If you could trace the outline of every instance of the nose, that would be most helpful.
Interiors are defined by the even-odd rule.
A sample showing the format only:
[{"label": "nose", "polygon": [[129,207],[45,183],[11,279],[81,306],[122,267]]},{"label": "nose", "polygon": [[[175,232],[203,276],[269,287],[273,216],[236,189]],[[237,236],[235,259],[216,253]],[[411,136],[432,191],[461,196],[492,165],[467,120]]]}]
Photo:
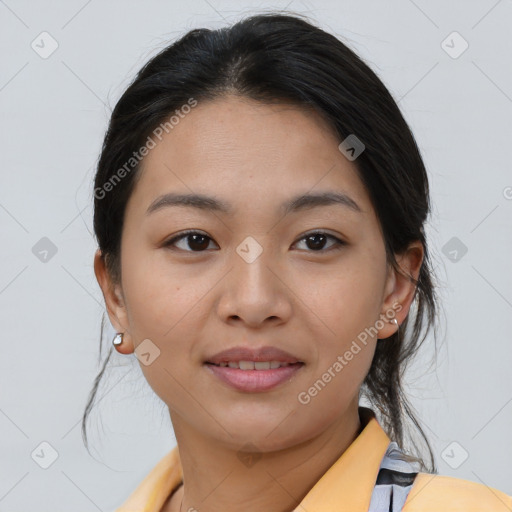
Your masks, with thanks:
[{"label": "nose", "polygon": [[252,328],[262,327],[266,323],[279,324],[288,321],[292,311],[292,299],[293,293],[287,285],[283,269],[272,263],[271,257],[263,251],[256,259],[246,259],[237,252],[233,252],[230,262],[230,271],[222,281],[221,294],[218,304],[218,313],[224,321],[229,323],[241,322]]}]

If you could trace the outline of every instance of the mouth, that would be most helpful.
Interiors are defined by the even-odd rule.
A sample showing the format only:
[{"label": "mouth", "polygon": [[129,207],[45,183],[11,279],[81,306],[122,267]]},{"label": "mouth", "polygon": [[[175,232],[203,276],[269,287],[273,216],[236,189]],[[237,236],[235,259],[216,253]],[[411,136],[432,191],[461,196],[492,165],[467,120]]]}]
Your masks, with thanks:
[{"label": "mouth", "polygon": [[246,371],[249,370],[254,370],[258,371],[267,370],[272,370],[293,365],[301,365],[305,364],[299,361],[295,362],[277,361],[251,361],[241,360],[239,361],[223,361],[217,364],[212,362],[207,361],[205,364],[207,364],[219,367],[225,367],[234,368]]},{"label": "mouth", "polygon": [[231,389],[247,393],[255,393],[269,391],[290,382],[302,368],[305,364],[301,362],[258,361],[236,361],[220,362],[218,365],[211,362],[205,362],[204,367],[214,378]]},{"label": "mouth", "polygon": [[210,356],[204,361],[203,366],[216,381],[228,386],[229,388],[244,392],[260,392],[267,391],[287,383],[301,370],[305,363],[288,352],[274,346],[255,347],[239,345],[222,351]]}]

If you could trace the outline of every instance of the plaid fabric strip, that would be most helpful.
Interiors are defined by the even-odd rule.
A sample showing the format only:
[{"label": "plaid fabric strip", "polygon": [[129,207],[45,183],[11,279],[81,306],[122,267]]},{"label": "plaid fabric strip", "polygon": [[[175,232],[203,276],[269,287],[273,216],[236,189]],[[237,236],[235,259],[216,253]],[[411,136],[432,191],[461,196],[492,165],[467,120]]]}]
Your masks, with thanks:
[{"label": "plaid fabric strip", "polygon": [[381,462],[378,475],[371,499],[369,510],[368,512],[401,512],[402,509],[417,474],[420,470],[418,464],[409,462],[403,459],[403,454],[396,442],[390,442],[387,450]]}]

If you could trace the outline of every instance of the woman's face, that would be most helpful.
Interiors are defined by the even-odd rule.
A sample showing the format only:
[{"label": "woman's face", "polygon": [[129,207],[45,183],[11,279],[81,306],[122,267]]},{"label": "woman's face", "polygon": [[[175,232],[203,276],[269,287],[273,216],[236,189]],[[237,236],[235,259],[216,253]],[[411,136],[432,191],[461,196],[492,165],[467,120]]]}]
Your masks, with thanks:
[{"label": "woman's face", "polygon": [[[173,422],[235,448],[250,441],[264,451],[292,446],[319,434],[357,408],[359,388],[370,367],[377,338],[386,338],[397,330],[388,320],[394,316],[402,323],[412,297],[397,287],[396,274],[387,270],[383,237],[370,200],[351,162],[338,149],[339,141],[319,117],[289,105],[269,106],[232,96],[196,105],[150,150],[143,162],[142,174],[127,205],[122,236],[120,304],[109,301],[109,315],[118,332],[125,332],[125,346],[136,348],[144,375],[155,392],[168,405]],[[299,363],[272,370],[249,370],[209,365],[215,354],[236,347],[255,349],[270,347],[287,352]],[[200,195],[211,199],[198,206],[190,203],[153,205],[165,194]],[[344,201],[292,202],[299,196],[326,193],[344,195]],[[196,233],[170,244],[166,244],[186,230]],[[393,305],[401,301],[404,311],[395,315]],[[234,361],[251,359],[251,355],[239,356],[228,356]],[[263,361],[279,359],[275,354],[262,355]],[[316,230],[326,233],[309,238]]]}]

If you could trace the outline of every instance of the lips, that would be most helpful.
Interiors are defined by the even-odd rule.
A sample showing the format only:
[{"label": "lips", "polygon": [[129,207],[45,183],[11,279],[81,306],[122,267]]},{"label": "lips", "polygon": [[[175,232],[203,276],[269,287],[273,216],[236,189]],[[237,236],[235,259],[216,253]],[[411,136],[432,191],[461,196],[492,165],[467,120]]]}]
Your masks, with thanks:
[{"label": "lips", "polygon": [[304,365],[298,358],[283,350],[273,347],[267,346],[259,348],[252,348],[239,346],[214,354],[204,362],[204,368],[213,376],[219,379],[226,385],[240,392],[253,393],[269,391],[290,381]]},{"label": "lips", "polygon": [[[204,362],[219,366],[231,363],[250,362],[289,363],[287,364],[303,363],[298,358],[287,352],[276,347],[266,346],[259,348],[252,348],[240,346],[227,349],[211,356]],[[284,364],[279,366],[286,366]]]}]

